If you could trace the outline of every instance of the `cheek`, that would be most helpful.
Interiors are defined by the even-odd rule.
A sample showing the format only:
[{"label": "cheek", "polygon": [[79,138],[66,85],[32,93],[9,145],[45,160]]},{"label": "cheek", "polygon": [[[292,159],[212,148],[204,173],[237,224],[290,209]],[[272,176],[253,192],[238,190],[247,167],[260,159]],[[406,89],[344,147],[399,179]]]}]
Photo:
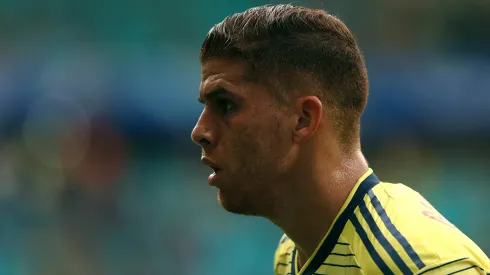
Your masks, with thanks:
[{"label": "cheek", "polygon": [[222,139],[222,149],[227,163],[228,169],[232,172],[238,174],[249,174],[257,171],[257,167],[260,167],[263,162],[263,152],[266,148],[261,140],[261,133],[256,131],[256,127],[252,127],[250,123],[242,127],[235,127],[226,138]]},{"label": "cheek", "polygon": [[266,110],[259,112],[255,110],[234,119],[232,125],[223,141],[226,140],[226,144],[223,148],[230,161],[229,163],[231,170],[244,175],[242,176],[258,176],[263,177],[268,173],[273,173],[280,164],[281,160],[287,152],[292,140],[287,130],[287,120],[283,119],[280,115],[272,114]]},{"label": "cheek", "polygon": [[252,176],[263,177],[267,176],[268,172],[272,176],[281,164],[281,161],[286,151],[287,143],[285,140],[285,136],[281,134],[275,123],[267,125],[259,125],[263,127],[250,127],[242,131],[236,138],[240,140],[235,144],[241,144],[235,151],[242,169]]},{"label": "cheek", "polygon": [[240,131],[239,131],[235,138],[233,142],[234,146],[234,151],[233,149],[234,154],[237,159],[242,165],[247,164],[249,166],[254,163],[259,161],[260,154],[263,150],[262,145],[259,140],[260,140],[260,136],[253,131],[248,128],[246,128]]}]

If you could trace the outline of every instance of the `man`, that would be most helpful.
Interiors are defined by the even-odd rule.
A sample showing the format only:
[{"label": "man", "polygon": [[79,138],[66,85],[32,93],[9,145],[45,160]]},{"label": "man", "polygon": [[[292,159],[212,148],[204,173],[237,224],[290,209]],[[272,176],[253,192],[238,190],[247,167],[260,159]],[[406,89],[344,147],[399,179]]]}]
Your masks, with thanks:
[{"label": "man", "polygon": [[419,194],[403,185],[380,182],[368,165],[361,151],[360,140],[360,118],[366,105],[368,93],[368,79],[363,57],[351,33],[341,21],[323,11],[290,5],[260,6],[228,17],[212,28],[206,37],[201,50],[202,78],[199,99],[205,106],[192,134],[192,139],[202,147],[202,161],[214,170],[208,179],[209,184],[218,188],[218,202],[228,211],[239,214],[263,216],[273,222],[285,232],[276,251],[274,269],[276,274],[455,274],[485,274],[490,267],[490,260],[475,244],[446,220]]}]

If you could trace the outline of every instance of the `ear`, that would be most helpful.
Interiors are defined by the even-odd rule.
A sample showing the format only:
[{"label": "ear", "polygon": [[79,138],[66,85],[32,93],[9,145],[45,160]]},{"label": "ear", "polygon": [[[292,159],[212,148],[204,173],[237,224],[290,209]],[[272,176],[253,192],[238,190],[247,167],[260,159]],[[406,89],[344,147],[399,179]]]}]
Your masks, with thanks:
[{"label": "ear", "polygon": [[295,141],[299,142],[303,142],[309,140],[317,130],[319,126],[321,119],[323,115],[323,106],[321,102],[318,97],[314,96],[307,96],[296,99],[296,106],[298,113],[298,120],[295,128],[295,132],[293,137]]}]

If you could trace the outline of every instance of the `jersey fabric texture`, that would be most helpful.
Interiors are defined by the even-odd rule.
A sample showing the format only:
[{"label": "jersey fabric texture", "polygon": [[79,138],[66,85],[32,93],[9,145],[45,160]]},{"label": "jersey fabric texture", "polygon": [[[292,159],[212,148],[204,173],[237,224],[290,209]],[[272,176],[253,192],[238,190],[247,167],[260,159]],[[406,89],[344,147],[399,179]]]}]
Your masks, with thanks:
[{"label": "jersey fabric texture", "polygon": [[403,184],[381,183],[370,168],[358,181],[324,238],[302,268],[298,271],[297,262],[297,252],[294,242],[284,234],[275,253],[274,270],[276,275],[312,275],[403,274],[490,274],[490,260],[478,246],[448,221],[418,193]]}]

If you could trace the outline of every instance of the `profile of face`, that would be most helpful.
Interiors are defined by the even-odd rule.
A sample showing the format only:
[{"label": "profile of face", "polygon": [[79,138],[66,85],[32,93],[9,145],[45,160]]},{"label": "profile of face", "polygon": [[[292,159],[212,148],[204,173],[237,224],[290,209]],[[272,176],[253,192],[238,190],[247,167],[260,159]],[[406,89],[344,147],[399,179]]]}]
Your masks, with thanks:
[{"label": "profile of face", "polygon": [[297,122],[287,109],[278,105],[276,100],[272,93],[268,92],[266,87],[246,78],[247,66],[245,62],[216,59],[212,59],[205,62],[202,66],[202,79],[199,98],[204,107],[202,112],[192,132],[192,140],[202,147],[202,162],[214,170],[208,180],[210,185],[215,186],[218,190],[218,201],[227,211],[238,214],[257,215],[265,215],[283,188],[281,184],[283,178],[287,176],[291,163],[291,156],[294,151],[293,130]]}]

